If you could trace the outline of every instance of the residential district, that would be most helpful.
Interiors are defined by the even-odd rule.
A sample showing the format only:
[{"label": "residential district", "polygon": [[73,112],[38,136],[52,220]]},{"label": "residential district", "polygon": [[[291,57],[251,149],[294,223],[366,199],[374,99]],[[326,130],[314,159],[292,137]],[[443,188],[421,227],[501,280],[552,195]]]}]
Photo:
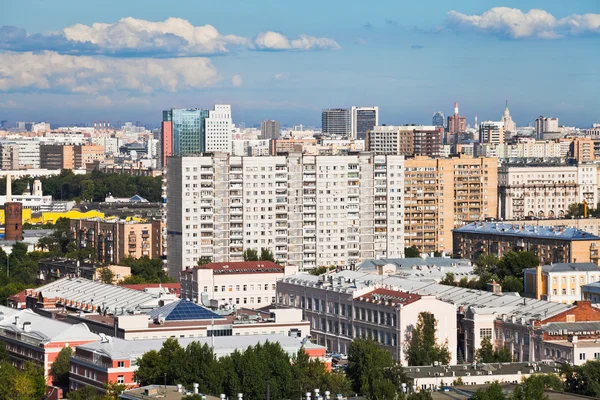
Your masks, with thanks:
[{"label": "residential district", "polygon": [[98,121],[80,126],[57,126],[44,122],[0,122],[0,221],[4,226],[0,244],[0,399],[442,399],[560,399],[600,397],[600,209],[600,125],[584,128],[560,126],[557,118],[541,116],[524,128],[513,122],[507,103],[498,120],[469,123],[456,102],[450,116],[435,111],[431,124],[391,126],[381,123],[377,106],[322,110],[322,127],[284,126],[271,119],[252,129],[233,122],[231,106],[221,104],[209,109],[165,109],[159,128],[149,129],[139,123]]}]

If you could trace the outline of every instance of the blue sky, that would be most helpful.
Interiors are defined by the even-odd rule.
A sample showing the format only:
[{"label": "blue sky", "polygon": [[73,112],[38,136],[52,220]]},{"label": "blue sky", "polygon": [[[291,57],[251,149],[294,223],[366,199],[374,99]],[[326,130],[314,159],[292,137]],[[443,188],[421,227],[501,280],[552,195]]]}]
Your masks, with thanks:
[{"label": "blue sky", "polygon": [[525,125],[541,114],[559,117],[561,124],[587,126],[600,121],[600,4],[597,0],[559,1],[508,1],[498,3],[480,0],[407,2],[403,1],[232,1],[81,1],[21,0],[0,2],[0,108],[0,119],[69,122],[101,120],[139,120],[149,124],[160,122],[162,109],[177,107],[209,107],[216,103],[232,103],[235,122],[255,124],[266,118],[279,119],[285,124],[319,124],[321,108],[357,105],[379,105],[382,124],[430,123],[433,111],[452,112],[452,103],[459,100],[461,112],[472,123],[476,112],[480,120],[500,118],[506,98],[518,125]]}]

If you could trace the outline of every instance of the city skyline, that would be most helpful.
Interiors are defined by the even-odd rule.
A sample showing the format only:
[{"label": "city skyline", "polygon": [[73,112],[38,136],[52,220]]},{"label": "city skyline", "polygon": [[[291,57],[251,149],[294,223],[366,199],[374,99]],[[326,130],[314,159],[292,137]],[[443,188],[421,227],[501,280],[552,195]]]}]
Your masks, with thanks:
[{"label": "city skyline", "polygon": [[260,8],[240,2],[203,4],[183,0],[165,9],[157,3],[132,1],[125,4],[108,1],[96,8],[93,2],[61,2],[70,12],[64,14],[56,4],[31,0],[4,5],[0,18],[0,107],[2,120],[48,121],[55,123],[102,120],[141,121],[146,124],[160,125],[160,111],[172,108],[205,108],[215,104],[232,104],[233,121],[255,125],[266,119],[276,119],[284,125],[299,124],[319,126],[322,109],[374,104],[380,107],[380,124],[428,124],[435,110],[452,116],[452,104],[458,100],[469,125],[477,113],[480,121],[501,119],[505,99],[510,105],[512,117],[519,127],[532,124],[539,115],[557,116],[563,125],[586,127],[598,122],[600,105],[593,79],[600,57],[595,51],[600,39],[600,11],[595,1],[581,1],[571,5],[556,1],[508,1],[502,7],[487,1],[466,1],[450,5],[439,0],[401,6],[388,0],[370,8],[344,2],[288,4],[284,7],[273,1],[264,1]]}]

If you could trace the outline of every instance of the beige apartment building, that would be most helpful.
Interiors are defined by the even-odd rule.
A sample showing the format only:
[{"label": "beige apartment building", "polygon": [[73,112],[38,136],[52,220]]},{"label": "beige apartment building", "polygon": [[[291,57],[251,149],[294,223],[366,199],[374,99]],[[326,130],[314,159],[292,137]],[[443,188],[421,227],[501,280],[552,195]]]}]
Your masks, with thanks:
[{"label": "beige apartment building", "polygon": [[105,221],[98,219],[73,219],[71,223],[71,231],[76,239],[77,245],[82,248],[89,246],[97,250],[98,258],[100,262],[116,264],[128,257],[135,258],[147,257],[152,258],[161,258],[163,249],[162,236],[162,223],[159,219],[147,222],[127,221],[121,220]]},{"label": "beige apartment building", "polygon": [[439,159],[419,156],[405,160],[405,247],[415,246],[422,252],[446,251],[452,253],[452,229],[460,226],[467,222],[478,221],[496,216],[497,208],[497,178],[498,164],[495,158],[475,158],[467,156]]},{"label": "beige apartment building", "polygon": [[100,161],[104,160],[104,147],[96,145],[87,145],[83,146],[75,146],[74,151],[75,169],[85,169],[87,164],[92,163],[96,161]]},{"label": "beige apartment building", "polygon": [[43,169],[66,169],[71,170],[75,168],[75,155],[74,150],[75,146],[70,145],[48,144],[42,144],[40,147],[40,167]]}]

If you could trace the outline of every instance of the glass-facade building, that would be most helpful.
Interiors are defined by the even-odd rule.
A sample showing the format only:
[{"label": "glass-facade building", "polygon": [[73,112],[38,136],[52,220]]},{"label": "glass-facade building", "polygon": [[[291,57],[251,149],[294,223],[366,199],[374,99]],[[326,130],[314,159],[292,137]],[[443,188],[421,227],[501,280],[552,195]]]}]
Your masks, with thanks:
[{"label": "glass-facade building", "polygon": [[445,118],[443,113],[441,112],[435,112],[432,118],[432,125],[438,127],[445,127]]},{"label": "glass-facade building", "polygon": [[349,109],[325,109],[322,113],[322,133],[325,134],[341,136],[349,136],[351,133],[351,114]]},{"label": "glass-facade building", "polygon": [[209,111],[204,109],[172,109],[163,112],[163,122],[172,122],[172,155],[199,153],[204,152],[206,148],[205,119],[209,116]]},{"label": "glass-facade building", "polygon": [[372,130],[377,124],[377,109],[356,109],[356,139],[365,140],[367,132]]}]

